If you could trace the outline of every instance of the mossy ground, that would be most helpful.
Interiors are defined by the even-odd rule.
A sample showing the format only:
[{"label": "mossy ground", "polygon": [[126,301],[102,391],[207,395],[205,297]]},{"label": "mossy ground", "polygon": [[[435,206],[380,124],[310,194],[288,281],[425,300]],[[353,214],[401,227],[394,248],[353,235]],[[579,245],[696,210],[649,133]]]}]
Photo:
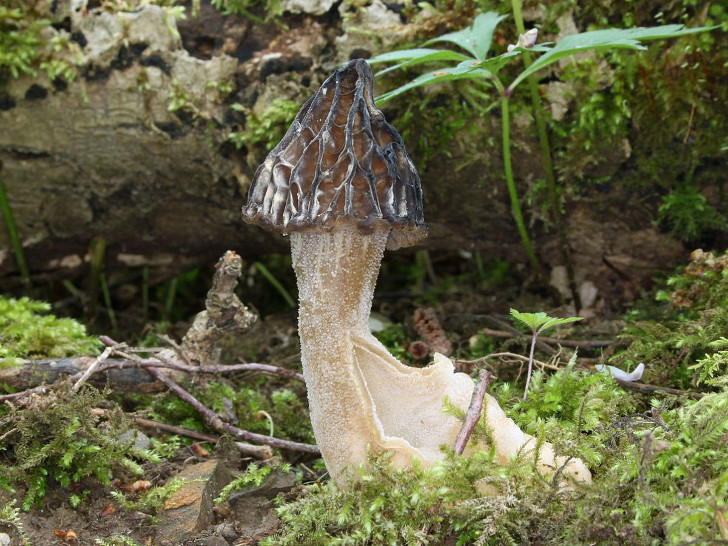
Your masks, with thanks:
[{"label": "mossy ground", "polygon": [[[494,454],[486,450],[466,459],[449,452],[437,467],[392,470],[385,455],[373,455],[368,467],[351,471],[355,484],[347,491],[328,483],[320,462],[292,457],[285,468],[298,474],[301,484],[279,499],[280,528],[265,544],[676,544],[726,541],[728,501],[728,373],[723,345],[707,342],[721,337],[709,327],[725,320],[726,255],[696,253],[692,262],[668,280],[646,311],[633,311],[625,337],[610,362],[625,367],[637,357],[648,362],[647,382],[685,389],[685,395],[646,393],[625,388],[607,375],[591,371],[589,351],[556,361],[560,371],[540,370],[534,375],[528,397],[524,402],[517,368],[498,368],[499,379],[488,389],[524,431],[554,443],[558,452],[582,458],[593,471],[593,485],[567,483],[557,471],[555,477],[542,476],[526,459],[517,458],[505,466],[494,463]],[[172,395],[118,396],[86,387],[76,394],[62,387],[26,403],[13,403],[1,416],[3,501],[8,503],[1,519],[23,523],[32,543],[43,544],[39,530],[28,528],[29,516],[38,522],[39,508],[67,518],[100,540],[115,543],[114,531],[125,524],[138,544],[154,534],[154,514],[174,483],[170,478],[190,451],[179,438],[155,443],[152,449],[140,453],[122,433],[130,427],[129,412],[189,428],[204,429],[205,425],[192,409]],[[313,440],[305,408],[305,390],[285,380],[256,378],[219,379],[187,388],[217,413],[239,419],[242,428],[269,434],[272,422],[275,436],[301,441]],[[230,461],[243,472],[238,485],[259,484],[281,458],[259,466]],[[117,512],[106,530],[84,523],[84,518],[94,518],[110,504]],[[477,351],[496,352],[501,342],[480,337],[468,351],[467,358],[483,356]],[[151,491],[128,492],[120,488],[140,477],[153,483]],[[584,337],[591,329],[581,324],[560,334]],[[412,334],[405,324],[394,341],[400,348]],[[683,345],[690,350],[681,365],[671,365]],[[475,435],[487,441],[489,431],[477,427]],[[446,305],[447,294],[439,294],[437,305]],[[464,338],[472,337],[473,330],[460,332]],[[642,337],[634,337],[637,323]]]}]

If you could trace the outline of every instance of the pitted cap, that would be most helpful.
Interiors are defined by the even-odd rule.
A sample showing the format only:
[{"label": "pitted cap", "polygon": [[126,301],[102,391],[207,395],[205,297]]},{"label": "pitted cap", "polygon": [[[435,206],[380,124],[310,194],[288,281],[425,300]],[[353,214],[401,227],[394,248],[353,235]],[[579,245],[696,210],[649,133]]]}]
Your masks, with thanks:
[{"label": "pitted cap", "polygon": [[322,85],[315,95],[305,103],[280,143],[276,145],[256,172],[248,194],[248,201],[242,211],[243,219],[286,234],[311,229],[329,230],[343,223],[351,223],[363,230],[391,229],[387,247],[391,249],[414,245],[426,236],[422,203],[422,192],[418,173],[407,153],[401,137],[373,102],[373,78],[370,66],[363,60],[357,59],[336,70]]}]

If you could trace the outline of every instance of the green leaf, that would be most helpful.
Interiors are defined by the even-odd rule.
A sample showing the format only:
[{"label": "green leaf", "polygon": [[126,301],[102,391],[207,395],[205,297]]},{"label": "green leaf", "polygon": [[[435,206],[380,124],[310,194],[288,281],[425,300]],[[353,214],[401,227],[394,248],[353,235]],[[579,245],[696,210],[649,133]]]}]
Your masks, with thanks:
[{"label": "green leaf", "polygon": [[463,79],[482,78],[487,79],[493,77],[489,71],[471,67],[474,61],[468,60],[455,67],[446,67],[420,75],[412,81],[391,91],[383,94],[375,99],[376,104],[380,105],[409,90],[420,86]]},{"label": "green leaf", "polygon": [[647,49],[639,42],[650,40],[670,38],[712,30],[717,27],[709,27],[685,28],[680,24],[673,24],[647,28],[641,27],[625,29],[607,29],[584,32],[568,36],[563,39],[552,49],[536,60],[513,81],[509,88],[511,92],[519,83],[532,74],[545,67],[565,57],[586,51],[598,51],[617,48],[636,49]]},{"label": "green leaf", "polygon": [[460,53],[450,50],[442,50],[421,48],[419,49],[412,49],[390,52],[379,55],[368,61],[370,64],[374,64],[388,62],[398,62],[399,64],[389,67],[377,73],[377,76],[397,69],[401,69],[429,62],[442,61],[463,61],[471,59]]},{"label": "green leaf", "polygon": [[472,56],[481,61],[486,59],[492,40],[493,33],[497,24],[507,16],[498,14],[494,12],[489,12],[478,15],[471,26],[459,31],[446,34],[428,41],[424,45],[429,45],[434,43],[445,42],[454,43],[463,49],[469,52]]},{"label": "green leaf", "polygon": [[582,320],[582,317],[555,318],[548,316],[545,312],[531,313],[522,313],[512,308],[510,310],[510,315],[515,319],[521,322],[531,329],[535,333],[540,333],[550,328],[561,325]]}]

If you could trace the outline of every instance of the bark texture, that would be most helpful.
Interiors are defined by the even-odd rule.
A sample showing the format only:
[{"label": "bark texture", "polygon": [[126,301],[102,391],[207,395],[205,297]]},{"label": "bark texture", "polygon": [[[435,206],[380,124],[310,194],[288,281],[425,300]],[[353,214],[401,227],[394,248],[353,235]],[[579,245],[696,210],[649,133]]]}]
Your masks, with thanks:
[{"label": "bark texture", "polygon": [[[39,77],[8,80],[0,89],[0,172],[35,283],[47,278],[67,278],[86,274],[88,243],[96,236],[106,240],[106,271],[151,266],[152,282],[213,261],[229,247],[245,258],[272,251],[287,251],[287,240],[241,222],[240,213],[253,173],[269,150],[251,145],[236,151],[226,135],[245,126],[245,115],[229,107],[233,103],[243,104],[249,116],[262,114],[279,98],[302,104],[334,68],[349,58],[377,53],[409,33],[399,14],[378,0],[356,13],[334,6],[324,14],[303,2],[288,2],[287,29],[274,24],[258,25],[240,17],[225,17],[204,3],[199,17],[176,23],[161,7],[147,6],[132,13],[112,14],[89,6],[86,0],[48,2],[52,17],[65,23],[53,31],[77,41],[80,47],[79,78],[68,84]],[[458,150],[423,169],[424,209],[431,236],[423,243],[434,253],[452,254],[457,249],[482,252],[517,263],[526,263],[512,220],[499,165],[497,145],[486,150],[488,168],[477,161],[458,171]],[[579,282],[591,282],[601,294],[640,285],[657,270],[671,267],[684,253],[682,246],[654,228],[643,203],[612,187],[598,195],[594,202],[579,201],[568,214]],[[516,171],[522,181],[535,181],[540,175],[537,144],[527,139],[516,153]],[[0,291],[21,284],[5,229],[0,229]],[[554,236],[537,223],[532,227],[543,262],[552,270],[560,265]],[[492,134],[498,134],[497,119],[473,121],[492,125]]]}]

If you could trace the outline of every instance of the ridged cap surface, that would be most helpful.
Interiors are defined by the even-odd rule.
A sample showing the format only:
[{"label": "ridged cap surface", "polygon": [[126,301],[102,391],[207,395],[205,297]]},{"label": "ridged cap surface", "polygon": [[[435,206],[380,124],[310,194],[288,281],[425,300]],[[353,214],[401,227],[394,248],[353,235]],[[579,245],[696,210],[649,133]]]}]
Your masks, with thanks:
[{"label": "ridged cap surface", "polygon": [[414,245],[426,236],[420,180],[416,168],[407,154],[401,137],[373,103],[373,77],[370,66],[363,60],[357,59],[336,70],[322,85],[315,95],[305,103],[280,143],[276,145],[256,172],[248,194],[248,202],[242,209],[243,219],[286,234],[309,229],[331,229],[342,223],[353,223],[363,230],[391,229],[387,247],[391,249]]}]

